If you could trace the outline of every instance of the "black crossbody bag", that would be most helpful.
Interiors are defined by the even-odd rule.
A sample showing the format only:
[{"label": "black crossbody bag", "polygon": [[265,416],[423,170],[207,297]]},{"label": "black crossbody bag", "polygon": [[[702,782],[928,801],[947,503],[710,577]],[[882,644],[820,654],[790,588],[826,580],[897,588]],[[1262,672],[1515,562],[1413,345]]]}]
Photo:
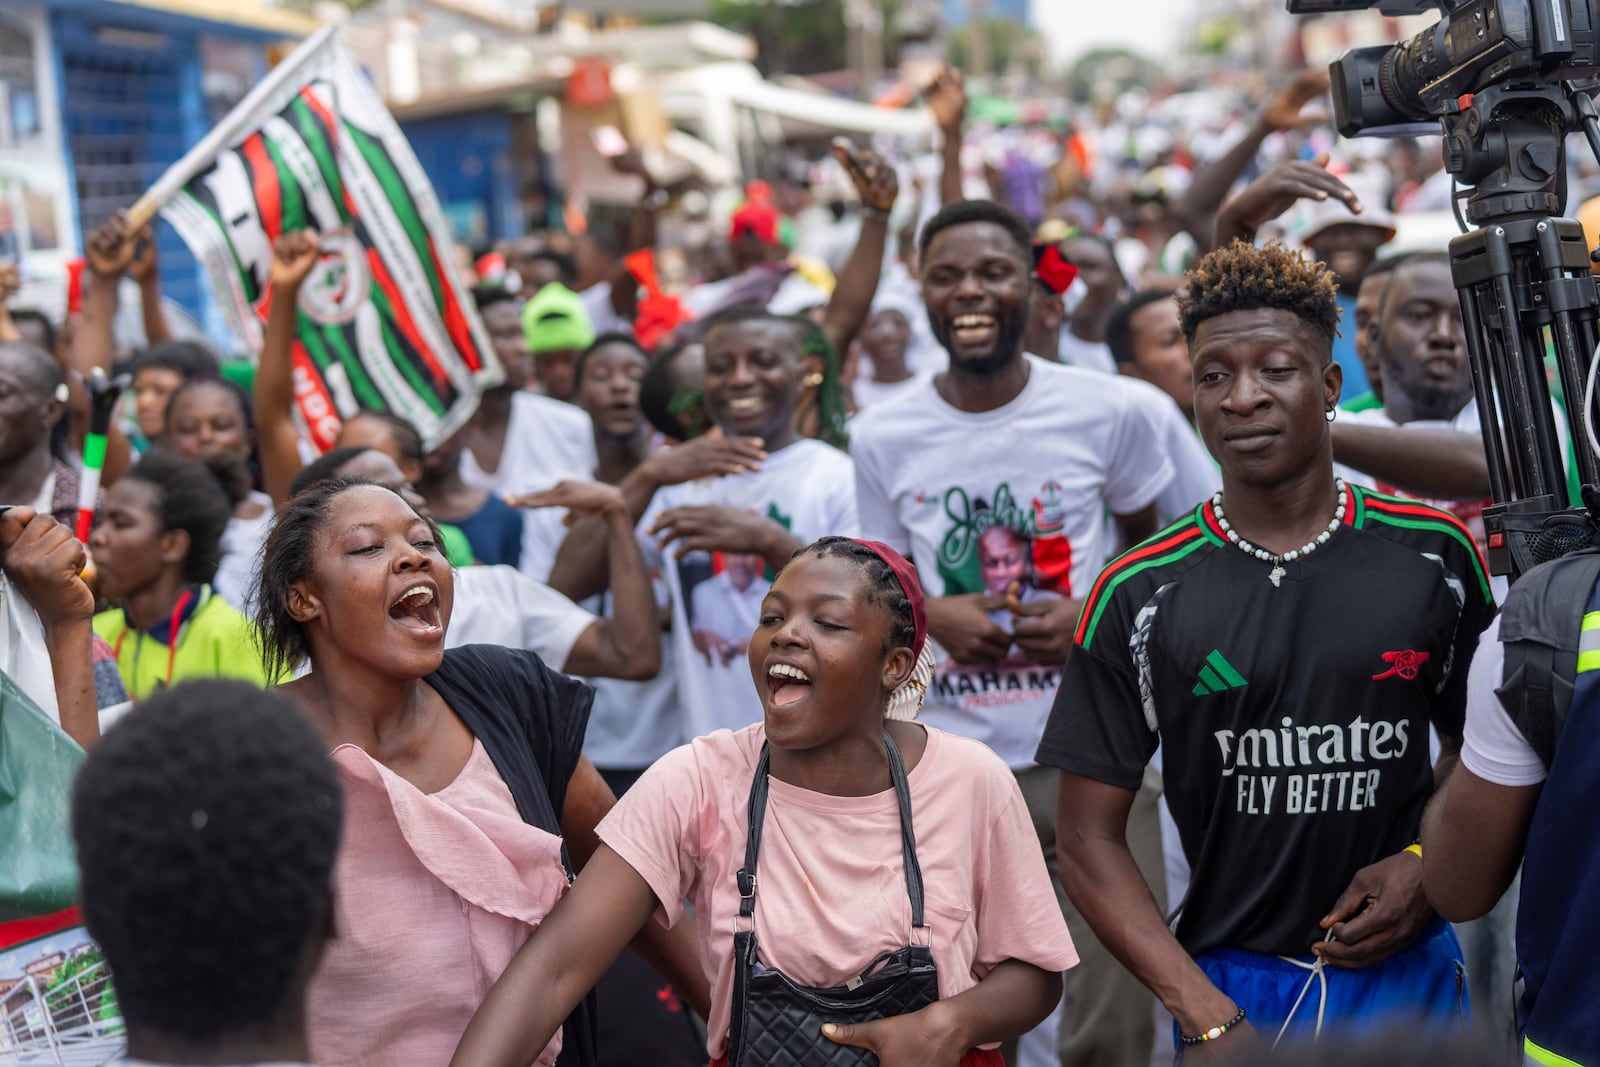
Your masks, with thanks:
[{"label": "black crossbody bag", "polygon": [[[741,900],[734,938],[735,968],[731,1028],[727,1056],[729,1067],[877,1067],[878,1058],[867,1050],[837,1044],[820,1033],[824,1022],[854,1023],[915,1012],[938,999],[937,971],[931,951],[931,931],[925,924],[922,876],[916,854],[909,790],[900,753],[886,732],[884,738],[898,804],[906,888],[911,903],[912,929],[907,947],[881,955],[858,977],[837,988],[804,987],[759,962],[754,923],[757,863],[768,792],[769,751],[764,744],[749,794],[747,847],[744,864],[737,877]],[[929,944],[915,944],[918,929],[927,935]]]}]

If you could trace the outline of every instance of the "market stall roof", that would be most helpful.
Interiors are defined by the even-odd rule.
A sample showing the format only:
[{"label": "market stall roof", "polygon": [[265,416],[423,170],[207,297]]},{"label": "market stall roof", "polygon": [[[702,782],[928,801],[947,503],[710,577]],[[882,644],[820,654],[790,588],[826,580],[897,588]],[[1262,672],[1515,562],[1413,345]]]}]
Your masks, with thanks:
[{"label": "market stall roof", "polygon": [[783,87],[763,80],[753,66],[739,63],[717,63],[662,80],[659,86],[663,104],[673,118],[695,118],[699,112],[699,101],[707,97],[726,97],[736,105],[784,119],[786,132],[807,128],[860,133],[882,133],[914,138],[930,136],[935,126],[927,109],[889,109],[823,93]]},{"label": "market stall roof", "polygon": [[137,8],[279,36],[298,38],[308,36],[320,28],[321,22],[309,14],[255,0],[119,0],[122,6]]}]

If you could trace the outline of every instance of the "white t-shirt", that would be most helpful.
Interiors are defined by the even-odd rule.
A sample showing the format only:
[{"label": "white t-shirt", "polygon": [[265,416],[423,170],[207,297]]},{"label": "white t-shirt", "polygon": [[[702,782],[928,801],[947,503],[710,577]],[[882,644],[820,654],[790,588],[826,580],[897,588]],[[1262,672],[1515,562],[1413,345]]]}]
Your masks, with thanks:
[{"label": "white t-shirt", "polygon": [[467,484],[503,494],[527,493],[547,488],[564,479],[588,479],[597,462],[591,419],[582,408],[525,390],[514,393],[502,456],[496,473],[490,474],[482,470],[469,449],[461,453],[460,474]]},{"label": "white t-shirt", "polygon": [[1117,373],[1115,360],[1107,343],[1085,341],[1072,334],[1068,325],[1064,323],[1060,329],[1059,354],[1062,363],[1084,369],[1111,374]]},{"label": "white t-shirt", "polygon": [[1498,615],[1481,636],[1469,672],[1464,737],[1460,757],[1463,765],[1476,776],[1490,783],[1510,787],[1530,786],[1545,781],[1548,771],[1543,762],[1514,724],[1495,691],[1502,681],[1504,666],[1504,648],[1500,640],[1500,619]]},{"label": "white t-shirt", "polygon": [[[915,560],[928,597],[1002,590],[1012,579],[1059,596],[1085,596],[1107,555],[1105,511],[1127,515],[1150,505],[1173,478],[1161,427],[1144,395],[1122,378],[1029,358],[1029,379],[1019,396],[998,410],[965,414],[942,399],[933,384],[861,415],[852,428],[852,453],[864,536],[885,542]],[[970,667],[956,663],[935,646],[936,668],[922,718],[930,725],[984,742],[1013,767],[1030,766],[1059,682],[1059,667],[1043,667],[1012,657],[998,664]]]},{"label": "white t-shirt", "polygon": [[[642,769],[685,741],[677,700],[677,682],[671,636],[661,633],[661,668],[654,678],[640,682],[609,678],[586,678],[596,691],[584,740],[584,752],[598,768],[625,770]],[[525,540],[540,549],[535,557],[524,551],[523,572],[533,565],[535,578],[546,580],[556,554],[568,532],[561,509],[533,509],[525,512]],[[614,600],[607,591],[581,601],[581,607],[594,616],[612,618]],[[653,580],[658,608],[667,606],[670,593],[658,573]]]},{"label": "white t-shirt", "polygon": [[262,506],[261,514],[253,518],[230,517],[220,542],[222,556],[212,584],[214,590],[235,609],[248,616],[252,615],[262,552],[265,542],[273,527],[274,515],[271,498],[265,493],[252,491],[248,500]]},{"label": "white t-shirt", "polygon": [[553,670],[562,671],[580,635],[596,621],[593,615],[563,595],[507,565],[461,567],[454,572],[454,601],[446,638],[447,649],[472,644],[492,644],[532,651]]},{"label": "white t-shirt", "polygon": [[921,374],[914,374],[902,381],[891,383],[881,383],[866,375],[857,378],[852,387],[853,395],[858,412],[884,403],[917,389],[933,376],[931,372]]},{"label": "white t-shirt", "polygon": [[607,279],[581,291],[578,295],[587,313],[592,329],[596,336],[612,333],[632,333],[633,324],[616,313],[612,305],[613,282]]},{"label": "white t-shirt", "polygon": [[[762,707],[743,650],[731,655],[721,646],[707,653],[696,647],[695,628],[704,625],[739,650],[747,648],[754,624],[740,632],[720,633],[736,627],[723,605],[708,609],[715,618],[702,620],[695,612],[712,594],[697,595],[699,586],[716,580],[721,573],[750,564],[758,573],[738,600],[758,606],[771,581],[760,561],[728,560],[720,553],[691,552],[681,560],[673,558],[674,545],[665,553],[645,533],[662,511],[676,506],[725,505],[773,518],[806,544],[826,535],[858,536],[859,529],[853,485],[855,472],[849,455],[813,439],[802,439],[768,456],[759,472],[702,480],[659,490],[640,524],[641,546],[650,565],[664,576],[672,597],[674,657],[685,738],[698,737],[720,728],[737,730],[762,720]],[[710,649],[713,644],[704,633],[699,646]]]}]

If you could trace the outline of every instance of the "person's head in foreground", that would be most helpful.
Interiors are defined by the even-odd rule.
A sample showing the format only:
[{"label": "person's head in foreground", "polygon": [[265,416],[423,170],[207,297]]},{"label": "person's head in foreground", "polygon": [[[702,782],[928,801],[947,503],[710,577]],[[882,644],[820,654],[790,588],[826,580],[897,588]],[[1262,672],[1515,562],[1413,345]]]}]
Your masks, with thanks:
[{"label": "person's head in foreground", "polygon": [[758,308],[738,308],[720,315],[705,335],[702,385],[704,418],[728,436],[760,437],[769,451],[779,450],[797,439],[796,412],[806,372],[802,353],[803,325],[796,318],[775,315]]},{"label": "person's head in foreground", "polygon": [[277,695],[235,682],[203,681],[182,684],[141,704],[102,739],[85,761],[73,789],[72,830],[81,869],[81,904],[85,922],[109,963],[126,1026],[129,1057],[148,1062],[195,1064],[309,1061],[304,1022],[304,988],[332,931],[332,874],[342,826],[341,788],[324,745],[298,711]]},{"label": "person's head in foreground", "polygon": [[1259,248],[1237,241],[1208,254],[1193,267],[1178,300],[1178,310],[1193,369],[1195,420],[1208,450],[1222,468],[1225,486],[1272,490],[1331,467],[1332,457],[1327,415],[1339,402],[1342,371],[1331,357],[1338,312],[1332,273],[1276,242]]},{"label": "person's head in foreground", "polygon": [[364,479],[339,477],[312,485],[285,503],[263,551],[256,613],[266,662],[285,675],[309,657],[314,671],[340,665],[394,679],[418,679],[438,669],[444,653],[444,638],[453,599],[453,575],[439,544],[437,528],[395,490]]}]

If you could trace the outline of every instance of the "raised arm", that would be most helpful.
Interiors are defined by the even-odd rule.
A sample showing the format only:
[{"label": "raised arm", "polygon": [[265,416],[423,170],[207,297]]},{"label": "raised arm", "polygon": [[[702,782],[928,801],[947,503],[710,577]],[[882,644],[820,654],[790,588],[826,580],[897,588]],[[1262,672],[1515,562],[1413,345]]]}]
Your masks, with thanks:
[{"label": "raised arm", "polygon": [[1310,122],[1322,121],[1322,116],[1303,117],[1301,111],[1307,103],[1329,91],[1330,78],[1325,70],[1317,68],[1299,74],[1273,97],[1240,141],[1222,157],[1198,170],[1189,187],[1174,205],[1174,216],[1196,242],[1200,255],[1226,240],[1214,240],[1213,230],[1218,211],[1229,190],[1250,164],[1263,142],[1273,133],[1287,132]]},{"label": "raised arm", "polygon": [[458,1044],[450,1067],[528,1067],[571,1012],[648,920],[657,903],[649,884],[610,848],[601,844],[588,860],[574,884],[520,950],[490,990]]},{"label": "raised arm", "polygon": [[0,566],[24,599],[37,612],[43,626],[61,727],[80,747],[89,748],[99,739],[99,722],[92,659],[94,597],[80,576],[87,560],[83,546],[68,529],[47,515],[37,515],[31,508],[13,507],[0,514]]},{"label": "raised arm", "polygon": [[10,315],[8,304],[10,296],[21,288],[21,275],[19,267],[14,263],[0,263],[0,343],[19,342],[23,340],[23,336]]},{"label": "raised arm", "polygon": [[1430,499],[1455,500],[1482,500],[1490,495],[1486,454],[1479,435],[1447,429],[1369,426],[1336,422],[1331,425],[1334,460],[1414,495]]},{"label": "raised arm", "polygon": [[894,168],[874,152],[855,152],[846,144],[835,144],[835,156],[851,177],[861,201],[861,222],[857,240],[840,271],[823,316],[822,329],[839,353],[845,353],[869,314],[881,274],[887,246],[889,217],[898,195],[898,179]]},{"label": "raised arm", "polygon": [[87,378],[96,367],[109,375],[115,352],[113,323],[118,307],[118,283],[134,259],[141,241],[150,242],[153,236],[148,225],[135,235],[127,234],[126,211],[120,208],[90,236],[85,248],[89,277],[85,287],[82,316],[74,332],[69,370]]},{"label": "raised arm", "polygon": [[274,245],[270,276],[271,296],[267,323],[254,384],[252,400],[265,488],[277,507],[287,500],[289,487],[302,467],[298,433],[293,420],[293,348],[298,326],[297,301],[299,289],[317,261],[319,236],[314,230],[284,233]]},{"label": "raised arm", "polygon": [[602,484],[562,482],[553,488],[524,498],[528,507],[566,507],[571,515],[598,519],[605,530],[605,559],[609,566],[609,586],[613,601],[611,617],[598,619],[580,635],[562,668],[566,673],[643,681],[654,677],[660,670],[660,637],[652,582],[635,535],[635,523],[624,497],[616,487]]},{"label": "raised arm", "polygon": [[[688,442],[653,454],[626,476],[618,486],[627,504],[634,525],[644,516],[657,489],[698,479],[758,470],[766,455],[757,438],[724,438],[718,430]],[[577,602],[602,591],[607,587],[607,554],[608,536],[599,518],[579,515],[557,553],[546,584]],[[512,500],[513,506],[530,502],[521,498]]]},{"label": "raised arm", "polygon": [[1214,244],[1206,247],[1221,247],[1235,240],[1253,242],[1257,228],[1284,213],[1300,199],[1326,200],[1330,197],[1344,201],[1353,214],[1361,212],[1362,206],[1354,193],[1340,180],[1325,169],[1329,158],[1326,152],[1309,161],[1291,161],[1274,168],[1253,182],[1223,206],[1215,217]]},{"label": "raised arm", "polygon": [[150,227],[145,227],[135,256],[128,268],[128,275],[139,285],[142,317],[147,345],[153,345],[172,338],[172,331],[166,317],[161,298],[157,244]]},{"label": "raised arm", "polygon": [[964,200],[961,158],[963,142],[963,124],[968,102],[961,73],[945,66],[925,94],[941,136],[941,154],[942,164],[939,188],[941,206]]}]

